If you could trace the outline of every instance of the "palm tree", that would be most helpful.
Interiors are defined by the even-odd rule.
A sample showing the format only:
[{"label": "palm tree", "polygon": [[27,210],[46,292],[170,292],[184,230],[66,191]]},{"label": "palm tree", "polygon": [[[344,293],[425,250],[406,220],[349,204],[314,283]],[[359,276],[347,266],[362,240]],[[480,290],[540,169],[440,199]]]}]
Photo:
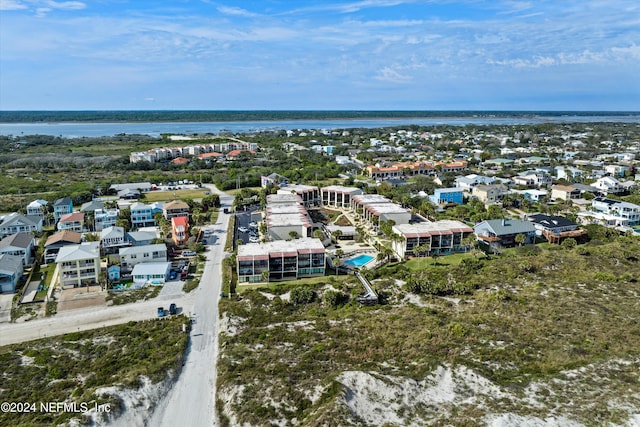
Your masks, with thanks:
[{"label": "palm tree", "polygon": [[296,231],[293,230],[288,233],[288,234],[291,240],[294,240],[298,238],[299,237],[299,233]]},{"label": "palm tree", "polygon": [[514,241],[520,245],[518,246],[522,246],[522,245],[526,240],[527,239],[526,235],[521,233],[516,235]]},{"label": "palm tree", "polygon": [[323,240],[324,236],[323,230],[317,229],[313,232],[313,237],[317,239]]}]

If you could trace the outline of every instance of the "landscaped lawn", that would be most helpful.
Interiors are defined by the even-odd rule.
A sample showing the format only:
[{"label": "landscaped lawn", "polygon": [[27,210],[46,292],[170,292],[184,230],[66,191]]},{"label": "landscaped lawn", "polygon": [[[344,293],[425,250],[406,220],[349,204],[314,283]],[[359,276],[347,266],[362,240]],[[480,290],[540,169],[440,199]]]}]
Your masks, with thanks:
[{"label": "landscaped lawn", "polygon": [[205,197],[206,189],[190,189],[188,190],[157,191],[146,192],[143,201],[149,203],[161,201],[169,201],[179,199],[201,199]]}]

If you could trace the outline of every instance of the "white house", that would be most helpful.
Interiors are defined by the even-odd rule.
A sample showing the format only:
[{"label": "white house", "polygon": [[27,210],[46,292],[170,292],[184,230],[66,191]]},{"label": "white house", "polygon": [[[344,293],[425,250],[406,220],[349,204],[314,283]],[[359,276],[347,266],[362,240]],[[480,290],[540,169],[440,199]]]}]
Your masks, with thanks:
[{"label": "white house", "polygon": [[119,249],[120,262],[122,267],[127,269],[131,269],[137,264],[145,262],[167,262],[167,248],[165,244],[151,244],[153,245],[139,246],[133,246]]},{"label": "white house", "polygon": [[143,262],[135,265],[132,272],[133,282],[139,284],[149,283],[155,285],[164,284],[169,278],[171,267],[171,262]]},{"label": "white house", "polygon": [[596,188],[606,195],[611,194],[616,194],[623,193],[626,191],[623,185],[616,179],[610,176],[605,176],[600,178],[591,185]]}]

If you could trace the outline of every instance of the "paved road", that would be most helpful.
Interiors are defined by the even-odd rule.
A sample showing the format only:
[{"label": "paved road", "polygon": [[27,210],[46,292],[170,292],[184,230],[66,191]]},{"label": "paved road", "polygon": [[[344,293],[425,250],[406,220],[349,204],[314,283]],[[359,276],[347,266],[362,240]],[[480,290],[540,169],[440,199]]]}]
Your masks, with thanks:
[{"label": "paved road", "polygon": [[[200,285],[195,292],[196,297],[190,311],[195,320],[192,328],[186,361],[179,378],[163,401],[158,404],[147,425],[152,426],[173,426],[209,427],[216,424],[215,407],[216,376],[217,372],[216,367],[218,351],[218,302],[221,289],[221,263],[223,259],[229,215],[223,213],[221,209],[215,234],[218,238],[216,245],[208,245],[207,260]],[[234,200],[231,196],[221,195],[222,207],[229,207]],[[215,186],[208,186],[212,192],[220,194]]]}]

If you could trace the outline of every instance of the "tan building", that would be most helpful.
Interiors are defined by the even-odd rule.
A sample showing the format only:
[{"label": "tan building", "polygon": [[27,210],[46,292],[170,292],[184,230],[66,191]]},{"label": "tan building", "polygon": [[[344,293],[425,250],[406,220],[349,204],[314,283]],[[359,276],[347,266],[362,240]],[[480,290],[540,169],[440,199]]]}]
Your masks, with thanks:
[{"label": "tan building", "polygon": [[86,242],[78,245],[74,245],[64,246],[60,248],[55,261],[58,265],[59,277],[59,282],[62,289],[83,287],[98,284],[101,270],[100,259],[100,242]]},{"label": "tan building", "polygon": [[487,205],[492,204],[499,203],[505,195],[509,193],[509,191],[507,187],[501,184],[496,184],[492,185],[478,185],[472,188],[472,196],[483,202],[483,203]]},{"label": "tan building", "polygon": [[171,218],[183,216],[188,218],[190,209],[189,205],[183,201],[177,200],[178,201],[173,201],[166,203],[163,207],[163,215],[167,220],[171,220]]},{"label": "tan building", "polygon": [[553,185],[551,191],[551,200],[571,200],[580,198],[580,190],[570,186],[558,185]]}]

